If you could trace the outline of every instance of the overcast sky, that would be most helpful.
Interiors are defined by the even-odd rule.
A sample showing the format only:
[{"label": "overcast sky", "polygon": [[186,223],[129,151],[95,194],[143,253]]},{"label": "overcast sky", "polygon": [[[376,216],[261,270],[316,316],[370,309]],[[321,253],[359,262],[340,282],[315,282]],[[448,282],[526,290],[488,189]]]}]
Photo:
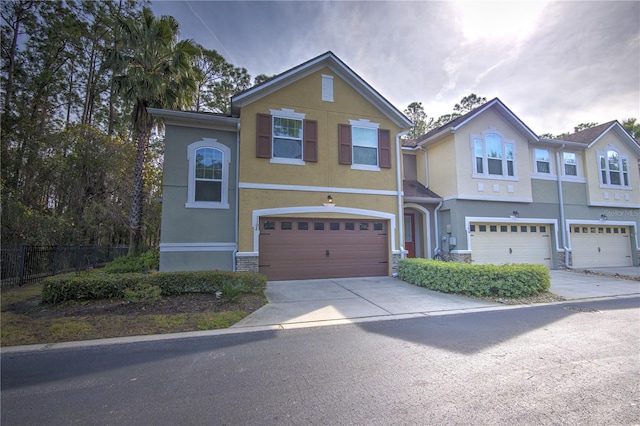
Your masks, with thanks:
[{"label": "overcast sky", "polygon": [[435,118],[451,111],[461,98],[471,93],[491,99],[497,96],[536,133],[564,133],[580,123],[640,118],[640,1],[520,2],[345,1],[277,2],[167,0],[152,0],[151,7],[156,15],[172,15],[180,22],[181,38],[191,39],[209,49],[215,49],[233,65],[246,68],[251,76],[278,74],[327,51],[335,54],[402,112],[413,101],[421,101],[427,114]]}]

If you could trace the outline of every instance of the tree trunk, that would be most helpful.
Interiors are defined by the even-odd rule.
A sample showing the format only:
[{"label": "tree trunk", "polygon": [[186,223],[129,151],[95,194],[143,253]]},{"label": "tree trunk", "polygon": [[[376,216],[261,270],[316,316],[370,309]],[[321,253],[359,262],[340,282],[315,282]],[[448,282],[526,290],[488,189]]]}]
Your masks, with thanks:
[{"label": "tree trunk", "polygon": [[129,255],[134,256],[139,255],[143,249],[143,239],[142,230],[143,218],[144,196],[144,177],[146,157],[152,125],[152,120],[146,110],[144,103],[138,99],[136,104],[135,117],[136,160],[134,172],[134,179],[130,217],[130,238]]}]

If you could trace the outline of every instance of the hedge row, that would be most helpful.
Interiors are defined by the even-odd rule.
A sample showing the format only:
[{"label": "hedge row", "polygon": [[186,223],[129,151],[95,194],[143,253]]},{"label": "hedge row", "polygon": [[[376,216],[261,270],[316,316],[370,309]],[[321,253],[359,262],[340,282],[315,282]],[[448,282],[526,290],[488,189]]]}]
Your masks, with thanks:
[{"label": "hedge row", "polygon": [[44,281],[42,293],[42,303],[58,303],[71,300],[117,299],[125,297],[125,292],[138,289],[159,288],[163,296],[177,295],[187,293],[207,293],[214,294],[219,291],[223,296],[239,293],[262,293],[266,288],[266,276],[252,273],[220,271],[178,272],[150,273],[152,274],[134,273],[119,274],[105,273],[99,270],[82,273],[74,273],[56,276],[48,278]]},{"label": "hedge row", "polygon": [[550,274],[548,269],[542,265],[522,264],[492,265],[473,265],[455,262],[445,262],[427,259],[401,259],[398,264],[398,272],[399,278],[406,282],[442,292],[481,297],[491,296],[508,297],[522,297],[537,294],[550,289]]}]

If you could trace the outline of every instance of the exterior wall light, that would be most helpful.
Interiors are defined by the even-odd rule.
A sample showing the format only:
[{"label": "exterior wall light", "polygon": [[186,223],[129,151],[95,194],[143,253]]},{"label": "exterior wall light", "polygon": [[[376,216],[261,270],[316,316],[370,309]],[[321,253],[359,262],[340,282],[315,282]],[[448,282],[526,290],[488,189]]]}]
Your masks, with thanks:
[{"label": "exterior wall light", "polygon": [[603,214],[601,214],[600,219],[602,221],[606,221],[608,219],[607,215]]},{"label": "exterior wall light", "polygon": [[519,212],[516,210],[515,210],[512,212],[512,216],[510,217],[515,218],[519,218]]},{"label": "exterior wall light", "polygon": [[335,207],[334,201],[333,200],[332,195],[328,195],[327,198],[327,202],[325,203],[324,204],[325,207]]}]

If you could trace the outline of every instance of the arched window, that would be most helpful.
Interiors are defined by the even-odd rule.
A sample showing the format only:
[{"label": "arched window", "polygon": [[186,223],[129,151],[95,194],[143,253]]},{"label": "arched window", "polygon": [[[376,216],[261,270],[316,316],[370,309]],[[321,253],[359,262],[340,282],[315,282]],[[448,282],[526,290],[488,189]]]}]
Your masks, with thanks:
[{"label": "arched window", "polygon": [[473,159],[473,177],[514,179],[516,176],[515,163],[515,142],[504,138],[495,131],[488,131],[480,135],[471,135],[471,149],[474,154]]},{"label": "arched window", "polygon": [[621,155],[617,150],[610,148],[605,151],[598,152],[598,161],[600,172],[601,185],[611,187],[630,187],[628,161],[627,156]]},{"label": "arched window", "polygon": [[230,158],[230,149],[215,139],[205,139],[188,145],[189,176],[188,191],[188,200],[185,207],[190,208],[229,208],[228,199],[228,178]]}]

